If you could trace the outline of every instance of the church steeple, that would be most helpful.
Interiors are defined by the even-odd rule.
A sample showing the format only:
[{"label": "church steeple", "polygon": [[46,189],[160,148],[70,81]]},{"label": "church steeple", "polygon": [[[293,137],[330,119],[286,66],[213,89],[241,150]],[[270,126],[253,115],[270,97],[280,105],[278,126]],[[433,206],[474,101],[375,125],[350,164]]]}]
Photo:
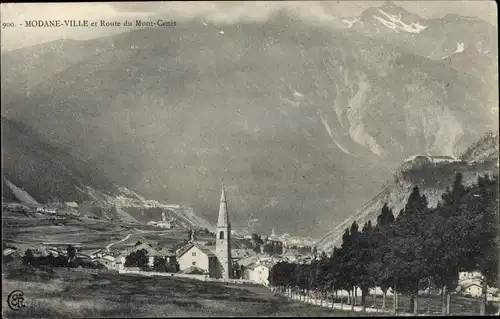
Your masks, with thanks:
[{"label": "church steeple", "polygon": [[222,182],[222,187],[221,194],[218,221],[217,227],[229,226],[229,221],[227,207],[227,203],[226,199],[225,194],[224,184]]},{"label": "church steeple", "polygon": [[228,213],[226,197],[225,193],[224,184],[222,184],[222,188],[220,200],[219,214],[218,218],[216,240],[216,254],[220,268],[219,275],[223,278],[230,278],[232,273],[231,243],[231,230]]}]

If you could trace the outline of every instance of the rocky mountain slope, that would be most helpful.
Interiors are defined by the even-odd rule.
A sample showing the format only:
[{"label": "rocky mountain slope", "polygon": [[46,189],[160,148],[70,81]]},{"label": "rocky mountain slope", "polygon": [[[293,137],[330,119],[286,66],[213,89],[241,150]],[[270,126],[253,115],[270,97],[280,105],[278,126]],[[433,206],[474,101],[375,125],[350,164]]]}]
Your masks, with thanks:
[{"label": "rocky mountain slope", "polygon": [[394,176],[394,179],[382,187],[382,190],[353,215],[333,227],[318,243],[318,248],[323,250],[328,251],[341,244],[343,232],[355,221],[361,225],[370,220],[374,224],[382,208],[386,202],[391,208],[396,216],[405,205],[412,188],[417,185],[426,196],[431,207],[435,207],[440,199],[441,194],[452,184],[455,173],[459,172],[463,174],[464,183],[468,185],[477,181],[477,176],[487,174],[498,174],[498,164],[499,140],[498,132],[490,132],[469,147],[459,159],[451,159],[422,155],[413,157],[404,162]]},{"label": "rocky mountain slope", "polygon": [[[97,167],[119,185],[126,185],[149,198],[189,205],[212,220],[216,218],[221,177],[226,181],[234,225],[246,221],[251,211],[262,221],[262,226],[304,235],[346,217],[347,212],[355,210],[358,202],[373,197],[373,190],[407,156],[421,152],[443,155],[457,155],[486,131],[498,128],[498,120],[492,113],[497,106],[491,96],[491,88],[471,73],[463,73],[446,63],[415,53],[382,37],[367,36],[355,28],[343,29],[313,26],[285,14],[280,14],[265,22],[212,25],[197,21],[187,22],[166,31],[158,28],[142,30],[110,37],[80,42],[49,43],[34,49],[16,50],[2,56],[2,115],[30,125],[52,144],[64,146],[74,156]],[[22,53],[27,64],[39,66],[37,70],[24,67],[18,57]],[[469,66],[474,69],[480,63],[470,57]],[[29,80],[32,72],[38,74],[37,80]]]}]

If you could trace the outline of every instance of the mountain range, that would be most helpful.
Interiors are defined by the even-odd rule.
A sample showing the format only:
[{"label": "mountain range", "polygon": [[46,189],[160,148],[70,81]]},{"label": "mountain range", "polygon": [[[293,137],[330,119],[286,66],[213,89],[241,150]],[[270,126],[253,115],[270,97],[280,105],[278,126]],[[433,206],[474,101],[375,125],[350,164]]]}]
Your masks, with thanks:
[{"label": "mountain range", "polygon": [[[46,142],[77,159],[78,173],[67,178],[50,192],[40,185],[43,201],[55,197],[80,196],[74,186],[82,176],[93,179],[84,185],[99,185],[108,190],[120,184],[148,198],[192,207],[196,215],[212,220],[216,219],[221,179],[225,184],[234,227],[242,227],[250,215],[260,220],[260,229],[306,235],[324,232],[359,209],[359,202],[366,202],[406,157],[420,153],[457,156],[488,131],[498,129],[498,110],[497,75],[496,29],[482,20],[450,16],[426,21],[390,3],[378,8],[369,8],[361,16],[339,26],[312,25],[282,11],[267,21],[215,25],[196,19],[168,29],[150,28],[104,38],[82,41],[62,40],[21,49],[2,54],[2,116],[35,130]],[[49,178],[50,160],[30,170],[14,159],[11,166],[2,168],[10,181],[31,178],[41,185]],[[18,159],[25,150],[15,142],[12,148],[2,151]],[[369,33],[376,25],[380,33]],[[2,128],[4,137],[10,128]]]}]

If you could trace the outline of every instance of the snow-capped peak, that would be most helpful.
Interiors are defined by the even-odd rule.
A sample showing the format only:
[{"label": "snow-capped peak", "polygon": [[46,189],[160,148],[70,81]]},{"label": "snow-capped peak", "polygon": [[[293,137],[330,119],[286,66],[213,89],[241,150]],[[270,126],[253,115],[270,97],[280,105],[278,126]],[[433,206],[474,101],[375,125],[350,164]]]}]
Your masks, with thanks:
[{"label": "snow-capped peak", "polygon": [[457,47],[455,51],[453,52],[455,53],[459,53],[463,52],[465,47],[463,42],[459,43],[457,43]]},{"label": "snow-capped peak", "polygon": [[392,14],[388,13],[381,9],[376,10],[384,16],[382,17],[378,16],[374,16],[375,20],[376,19],[389,28],[396,32],[403,31],[410,33],[419,33],[427,28],[427,26],[420,25],[418,22],[412,22],[408,24],[404,23],[401,19],[402,17],[400,12],[397,16]]}]

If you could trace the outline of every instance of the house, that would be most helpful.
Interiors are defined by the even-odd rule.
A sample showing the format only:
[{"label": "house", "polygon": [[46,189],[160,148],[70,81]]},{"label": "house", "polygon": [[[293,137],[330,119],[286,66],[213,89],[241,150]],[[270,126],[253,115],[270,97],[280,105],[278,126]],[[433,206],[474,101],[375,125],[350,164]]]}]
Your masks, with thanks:
[{"label": "house", "polygon": [[164,248],[153,251],[148,254],[148,265],[153,267],[154,263],[154,259],[157,258],[161,258],[165,259],[165,264],[167,268],[172,270],[173,272],[176,268],[177,261],[177,257],[175,253],[165,248]]},{"label": "house", "polygon": [[112,269],[115,267],[115,263],[114,262],[104,258],[99,258],[92,260],[92,263],[96,268],[101,269]]},{"label": "house", "polygon": [[288,261],[293,262],[297,261],[301,256],[300,254],[291,252],[288,252],[283,255],[283,258]]},{"label": "house", "polygon": [[482,294],[482,287],[479,283],[475,282],[471,282],[462,286],[461,287],[461,291],[464,295],[468,295],[474,297],[480,297]]},{"label": "house", "polygon": [[3,250],[3,256],[8,256],[16,252],[16,250],[11,248],[7,248]]},{"label": "house", "polygon": [[459,282],[466,280],[477,279],[475,280],[480,280],[482,276],[483,275],[479,272],[475,271],[476,272],[460,272],[459,275]]},{"label": "house", "polygon": [[[117,267],[124,267],[125,262],[127,256],[136,251],[145,250],[148,261],[148,266],[150,267],[154,266],[154,261],[157,257],[161,258],[165,258],[166,262],[166,266],[171,269],[175,269],[176,263],[177,262],[175,253],[167,249],[163,248],[158,249],[154,247],[146,241],[139,244],[131,248],[124,251],[115,259]],[[109,259],[114,257],[107,255],[103,257]]]},{"label": "house", "polygon": [[406,162],[411,162],[417,160],[433,163],[450,162],[455,162],[459,161],[459,160],[451,156],[445,156],[431,155],[427,153],[423,154],[419,154],[408,157],[405,161]]},{"label": "house", "polygon": [[123,270],[125,268],[124,263],[125,265],[126,258],[123,256],[118,256],[115,260],[115,261],[114,265],[117,270]]},{"label": "house", "polygon": [[167,229],[171,229],[173,226],[173,222],[171,221],[160,221],[156,223],[156,226],[159,227]]},{"label": "house", "polygon": [[107,260],[111,262],[114,262],[115,261],[115,257],[114,257],[110,255],[107,254],[103,256],[102,259]]},{"label": "house", "polygon": [[193,266],[203,270],[211,276],[209,277],[219,277],[220,273],[216,254],[206,246],[195,244],[190,244],[179,251],[178,258],[180,270],[184,272],[189,268]]},{"label": "house", "polygon": [[58,257],[60,254],[60,252],[56,250],[52,249],[48,249],[50,250],[47,250],[48,254],[52,254],[54,257]]},{"label": "house", "polygon": [[100,250],[93,251],[89,253],[88,252],[89,257],[93,259],[97,258],[101,258],[107,254],[107,250],[105,249],[98,249]]},{"label": "house", "polygon": [[65,205],[71,208],[77,209],[78,208],[78,204],[75,202],[68,202],[64,203],[67,204]]},{"label": "house", "polygon": [[242,259],[248,258],[248,257],[256,255],[256,254],[253,250],[244,248],[240,248],[238,249],[232,249],[231,252],[232,260],[234,261],[238,261]]},{"label": "house", "polygon": [[269,285],[269,279],[268,281],[270,271],[272,267],[269,263],[258,261],[248,265],[244,267],[243,275],[243,279],[251,280],[258,284],[261,284],[265,286]]}]

